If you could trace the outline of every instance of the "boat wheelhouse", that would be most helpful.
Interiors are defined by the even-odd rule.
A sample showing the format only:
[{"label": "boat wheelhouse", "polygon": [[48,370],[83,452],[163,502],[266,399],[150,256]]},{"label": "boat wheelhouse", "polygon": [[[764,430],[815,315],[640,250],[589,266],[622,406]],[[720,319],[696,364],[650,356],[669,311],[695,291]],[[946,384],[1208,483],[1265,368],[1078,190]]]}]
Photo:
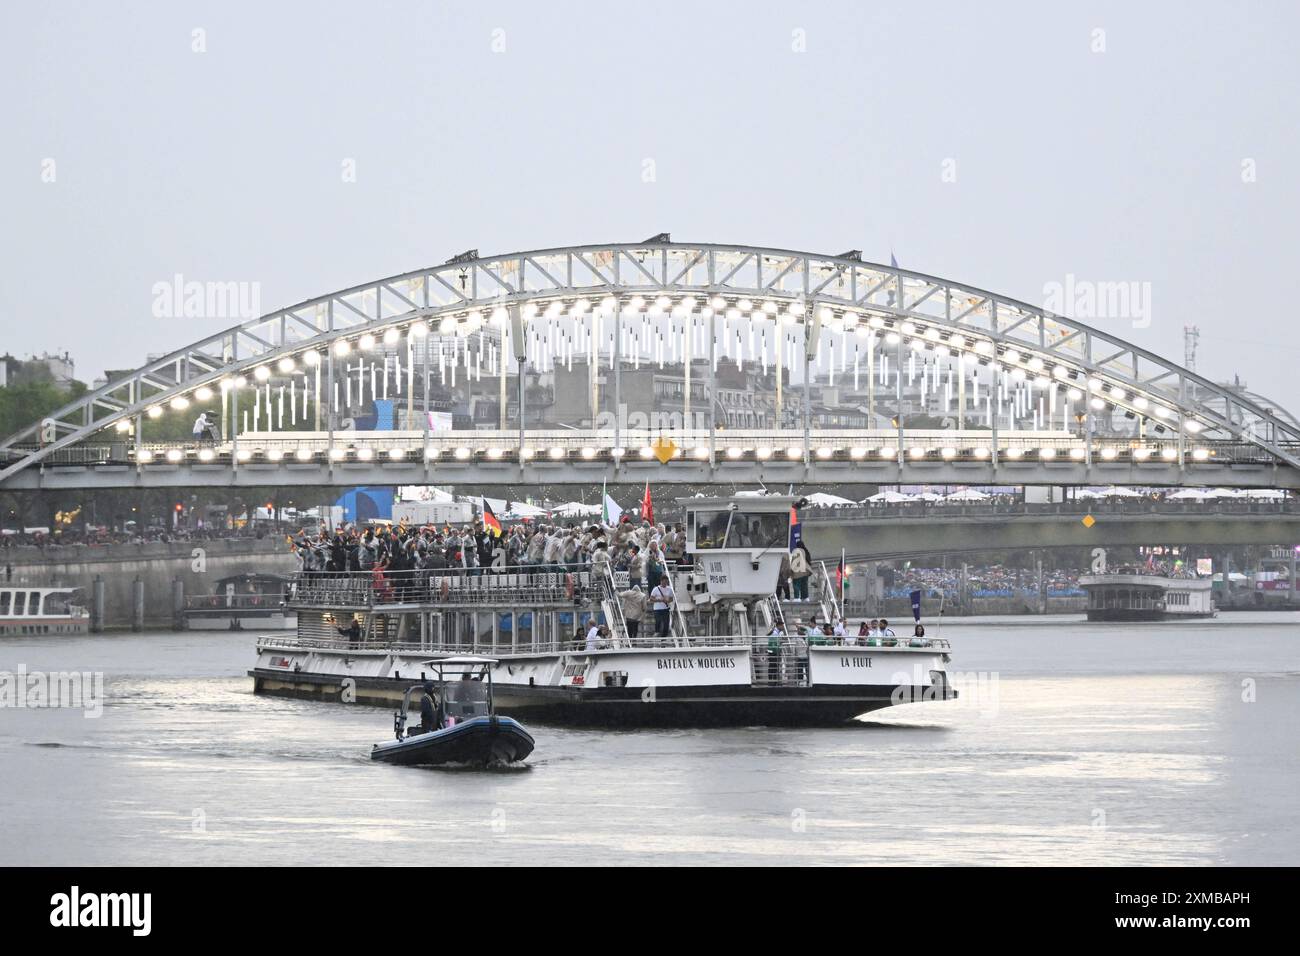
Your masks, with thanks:
[{"label": "boat wheelhouse", "polygon": [[[297,576],[288,604],[299,620],[296,637],[265,635],[257,642],[257,663],[251,674],[256,692],[384,704],[397,702],[413,680],[427,680],[430,658],[471,654],[493,657],[491,676],[499,709],[519,718],[609,726],[834,724],[891,704],[956,697],[947,679],[948,643],[937,639],[900,640],[868,648],[852,638],[808,638],[790,633],[774,591],[788,540],[790,511],[797,498],[684,499],[687,521],[687,561],[668,570],[674,595],[666,627],[653,632],[649,609],[639,628],[630,626],[622,612],[628,579],[605,566],[545,566],[415,571],[392,574],[307,572]],[[590,623],[604,624],[605,631],[592,635]]]},{"label": "boat wheelhouse", "polygon": [[64,634],[73,635],[88,633],[89,615],[87,608],[77,602],[81,592],[76,588],[13,586],[0,586],[0,636]]}]

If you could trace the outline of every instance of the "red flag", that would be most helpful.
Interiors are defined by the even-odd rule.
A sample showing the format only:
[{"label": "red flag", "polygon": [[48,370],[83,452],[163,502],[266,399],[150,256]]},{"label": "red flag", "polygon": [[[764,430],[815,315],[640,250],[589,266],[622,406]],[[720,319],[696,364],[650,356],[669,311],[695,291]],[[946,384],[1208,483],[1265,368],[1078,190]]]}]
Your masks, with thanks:
[{"label": "red flag", "polygon": [[648,482],[647,481],[641,505],[641,516],[643,520],[653,522],[654,520],[652,497]]}]

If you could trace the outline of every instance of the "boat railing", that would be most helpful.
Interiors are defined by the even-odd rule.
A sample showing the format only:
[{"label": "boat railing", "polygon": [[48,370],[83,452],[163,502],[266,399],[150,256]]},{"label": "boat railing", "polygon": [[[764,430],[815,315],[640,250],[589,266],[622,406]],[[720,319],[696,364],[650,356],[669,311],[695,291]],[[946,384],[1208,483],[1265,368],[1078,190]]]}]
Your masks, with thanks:
[{"label": "boat railing", "polygon": [[295,576],[288,603],[295,606],[332,608],[351,607],[368,609],[405,605],[455,605],[501,607],[557,605],[570,606],[587,602],[599,593],[590,571],[524,566],[520,567],[424,569],[376,573],[372,571],[331,572],[327,571],[304,571]]},{"label": "boat railing", "polygon": [[276,594],[242,594],[228,595],[219,594],[190,596],[185,597],[185,610],[246,610],[250,609],[269,610],[280,610],[283,606],[285,598]]},{"label": "boat railing", "polygon": [[[520,643],[516,645],[481,641],[407,642],[368,639],[324,638],[266,635],[257,640],[257,650],[276,649],[375,650],[437,654],[482,653],[490,656],[577,653],[593,650],[659,650],[704,649],[750,645],[760,655],[767,653],[767,638],[736,635],[696,635],[685,638],[678,636],[661,638],[651,635],[616,642],[612,639],[597,641],[593,647],[580,639]],[[871,638],[879,643],[865,644],[866,638],[826,638],[819,643],[799,637],[789,637],[782,640],[782,655],[792,660],[800,658],[806,661],[809,647],[866,647],[902,650],[930,649],[948,651],[951,645],[947,640],[932,638],[904,638]]]}]

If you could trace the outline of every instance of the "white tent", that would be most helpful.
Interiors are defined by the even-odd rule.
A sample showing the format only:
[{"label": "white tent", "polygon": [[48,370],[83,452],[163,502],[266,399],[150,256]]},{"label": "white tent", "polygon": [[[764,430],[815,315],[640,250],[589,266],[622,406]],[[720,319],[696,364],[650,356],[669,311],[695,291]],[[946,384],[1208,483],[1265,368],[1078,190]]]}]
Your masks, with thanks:
[{"label": "white tent", "polygon": [[505,515],[516,518],[540,517],[546,514],[546,510],[541,508],[521,502],[516,501],[511,503],[509,510],[504,512]]},{"label": "white tent", "polygon": [[1112,485],[1102,490],[1098,496],[1105,497],[1134,498],[1143,497],[1142,493],[1126,487]]},{"label": "white tent", "polygon": [[1202,501],[1207,499],[1213,497],[1212,493],[1203,489],[1184,489],[1166,496],[1166,500],[1195,500]]},{"label": "white tent", "polygon": [[552,513],[556,515],[570,516],[587,515],[598,515],[602,514],[602,509],[600,505],[589,505],[578,502],[568,502],[552,509]]},{"label": "white tent", "polygon": [[1279,489],[1249,489],[1241,496],[1252,499],[1257,499],[1279,500],[1287,497],[1287,492]]},{"label": "white tent", "polygon": [[945,500],[944,496],[933,492],[923,492],[915,496],[916,500],[928,502],[937,502]]},{"label": "white tent", "polygon": [[1220,487],[1208,492],[1209,497],[1222,498],[1239,498],[1244,496],[1244,493],[1233,489]]},{"label": "white tent", "polygon": [[965,488],[952,493],[947,496],[945,500],[956,502],[968,502],[988,500],[991,496],[975,489]]},{"label": "white tent", "polygon": [[864,502],[877,503],[900,503],[909,502],[914,500],[911,496],[890,490],[887,490],[866,498]]},{"label": "white tent", "polygon": [[831,494],[818,492],[806,496],[806,500],[809,506],[814,507],[833,507],[851,505],[857,504],[854,500]]}]

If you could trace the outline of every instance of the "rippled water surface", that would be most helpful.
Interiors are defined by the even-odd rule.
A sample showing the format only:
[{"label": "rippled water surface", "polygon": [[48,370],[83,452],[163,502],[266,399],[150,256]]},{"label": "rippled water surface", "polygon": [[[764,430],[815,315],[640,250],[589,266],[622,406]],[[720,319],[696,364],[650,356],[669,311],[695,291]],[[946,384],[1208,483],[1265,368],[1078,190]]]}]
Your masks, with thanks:
[{"label": "rippled water surface", "polygon": [[97,720],[70,709],[0,708],[0,864],[559,863],[1300,864],[1300,614],[1225,614],[1213,622],[1089,626],[1074,618],[948,620],[937,634],[952,641],[959,702],[912,704],[877,713],[843,729],[599,732],[532,725],[538,748],[523,770],[447,771],[379,766],[367,759],[370,745],[391,735],[391,712],[378,708],[281,700],[251,694],[252,637],[246,634],[184,633],[3,640],[0,671],[103,671],[107,701]]}]

